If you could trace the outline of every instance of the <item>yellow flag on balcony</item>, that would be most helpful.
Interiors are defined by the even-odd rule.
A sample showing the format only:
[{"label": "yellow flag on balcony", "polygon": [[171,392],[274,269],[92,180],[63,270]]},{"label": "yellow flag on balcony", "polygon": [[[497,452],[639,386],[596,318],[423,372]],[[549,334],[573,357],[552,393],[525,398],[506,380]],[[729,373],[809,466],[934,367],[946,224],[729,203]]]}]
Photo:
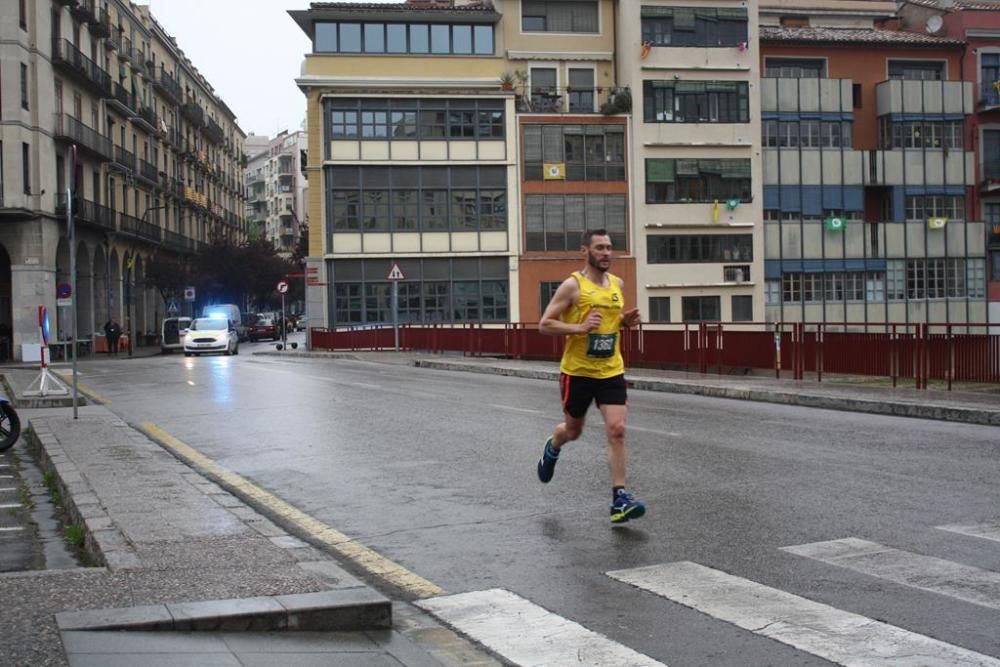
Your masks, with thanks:
[{"label": "yellow flag on balcony", "polygon": [[948,219],[944,217],[932,217],[928,219],[928,227],[931,229],[942,229],[947,225]]},{"label": "yellow flag on balcony", "polygon": [[543,163],[543,168],[544,180],[565,180],[565,163]]}]

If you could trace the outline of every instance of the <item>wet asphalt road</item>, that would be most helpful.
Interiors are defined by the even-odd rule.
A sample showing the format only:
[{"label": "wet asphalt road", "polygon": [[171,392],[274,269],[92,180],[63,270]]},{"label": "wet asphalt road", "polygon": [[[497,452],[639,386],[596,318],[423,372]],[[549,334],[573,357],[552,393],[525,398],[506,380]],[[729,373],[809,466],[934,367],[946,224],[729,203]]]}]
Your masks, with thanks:
[{"label": "wet asphalt road", "polygon": [[646,518],[612,529],[607,518],[610,494],[600,416],[595,410],[582,440],[567,447],[550,485],[539,484],[533,471],[544,439],[560,416],[556,383],[341,360],[292,360],[250,356],[260,345],[242,345],[240,357],[165,357],[81,363],[81,381],[112,401],[109,408],[135,425],[149,420],[230,469],[452,593],[501,587],[669,665],[826,665],[826,661],[613,580],[604,572],[676,561],[691,561],[989,655],[1000,658],[1000,609],[974,605],[783,552],[780,547],[851,537],[1000,572],[1000,542],[965,537],[935,528],[942,525],[996,522],[1000,517],[1000,429],[649,392],[631,391],[629,420],[630,488],[649,506]]}]

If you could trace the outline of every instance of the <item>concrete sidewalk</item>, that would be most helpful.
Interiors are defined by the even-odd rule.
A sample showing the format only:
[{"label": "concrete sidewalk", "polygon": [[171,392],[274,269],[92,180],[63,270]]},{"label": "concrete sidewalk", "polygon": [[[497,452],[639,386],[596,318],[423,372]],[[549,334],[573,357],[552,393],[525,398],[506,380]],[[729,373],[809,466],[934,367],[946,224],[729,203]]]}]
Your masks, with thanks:
[{"label": "concrete sidewalk", "polygon": [[[824,381],[775,378],[771,375],[717,375],[632,367],[625,372],[630,387],[635,389],[700,395],[728,399],[757,401],[845,411],[941,420],[984,425],[1000,426],[1000,387],[984,385],[981,391],[958,390],[950,391],[936,389],[918,390],[901,380],[896,388],[877,378],[826,375]],[[495,357],[467,357],[456,354],[436,355],[412,352],[371,351],[331,352],[298,350],[278,352],[256,352],[254,356],[273,356],[287,359],[306,358],[343,358],[373,362],[411,365],[431,369],[495,374],[556,381],[559,373],[557,362],[515,360]]]},{"label": "concrete sidewalk", "polygon": [[[496,665],[501,664],[402,599],[391,600],[344,569],[326,553],[289,534],[235,496],[188,467],[155,442],[101,406],[85,406],[75,421],[69,408],[22,409],[22,420],[32,431],[17,447],[26,455],[28,448],[54,476],[71,524],[85,528],[89,567],[0,575],[0,596],[4,606],[4,643],[0,664],[23,665],[360,665]],[[7,368],[3,375],[15,392],[32,380],[31,374]]]}]

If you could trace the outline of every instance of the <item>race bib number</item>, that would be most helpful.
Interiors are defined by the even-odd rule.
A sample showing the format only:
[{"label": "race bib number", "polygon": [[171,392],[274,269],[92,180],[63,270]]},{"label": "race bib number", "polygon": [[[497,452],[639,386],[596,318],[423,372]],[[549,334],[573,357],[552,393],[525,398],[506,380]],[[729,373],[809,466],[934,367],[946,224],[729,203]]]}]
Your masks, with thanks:
[{"label": "race bib number", "polygon": [[612,356],[615,351],[617,333],[605,334],[590,333],[588,336],[588,345],[587,354],[589,357],[602,358],[607,358]]}]

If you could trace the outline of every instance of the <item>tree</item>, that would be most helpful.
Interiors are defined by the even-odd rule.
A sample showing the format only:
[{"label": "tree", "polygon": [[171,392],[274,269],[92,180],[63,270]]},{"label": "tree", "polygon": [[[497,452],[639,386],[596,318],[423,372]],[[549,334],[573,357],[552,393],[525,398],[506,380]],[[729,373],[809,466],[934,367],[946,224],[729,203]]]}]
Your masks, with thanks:
[{"label": "tree", "polygon": [[260,309],[272,306],[275,299],[275,289],[277,282],[294,270],[294,265],[278,255],[270,243],[262,239],[249,241],[239,246],[219,240],[213,243],[195,257],[193,276],[193,283],[204,297],[211,301],[243,305],[250,301]]},{"label": "tree", "polygon": [[183,258],[163,253],[157,253],[148,259],[145,269],[146,286],[156,288],[165,304],[172,298],[176,298],[185,287],[191,284],[191,272],[187,262]]}]

